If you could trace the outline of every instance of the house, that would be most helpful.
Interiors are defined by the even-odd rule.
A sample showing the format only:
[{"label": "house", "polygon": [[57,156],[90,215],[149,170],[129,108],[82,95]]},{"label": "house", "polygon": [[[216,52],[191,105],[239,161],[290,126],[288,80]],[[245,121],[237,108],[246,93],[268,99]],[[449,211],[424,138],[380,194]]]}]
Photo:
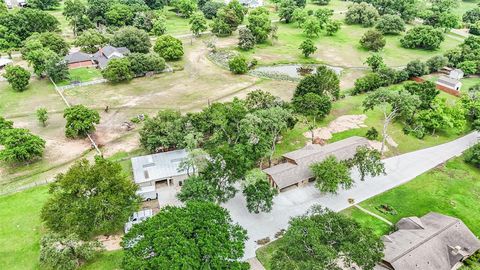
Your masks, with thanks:
[{"label": "house", "polygon": [[78,52],[71,53],[65,56],[64,59],[67,62],[68,68],[72,69],[73,68],[86,67],[90,67],[94,66],[94,63],[92,59],[92,55],[78,51]]},{"label": "house", "polygon": [[287,161],[263,170],[268,176],[271,185],[281,191],[283,191],[291,187],[297,186],[301,186],[309,182],[314,180],[314,176],[309,167],[313,164],[322,161],[329,156],[333,155],[340,160],[344,160],[352,158],[355,154],[358,147],[363,146],[369,146],[368,140],[362,137],[355,136],[336,142],[322,146],[315,144],[308,145],[301,149],[284,154],[283,159]]},{"label": "house", "polygon": [[133,214],[129,219],[129,221],[125,224],[124,228],[124,232],[127,233],[133,226],[134,225],[140,223],[153,216],[153,210],[151,209],[145,209],[138,212],[133,213]]},{"label": "house", "polygon": [[99,49],[99,51],[92,55],[92,58],[100,69],[104,69],[108,64],[108,62],[112,59],[118,58],[122,58],[129,54],[130,52],[129,48],[123,47],[115,47],[108,45],[104,47]]},{"label": "house", "polygon": [[[264,5],[263,0],[239,0],[239,3],[244,6],[250,8],[255,8],[260,7]],[[227,4],[232,0],[225,0],[225,4]]]},{"label": "house", "polygon": [[460,69],[454,69],[450,71],[448,77],[454,79],[459,80],[463,78],[464,76],[464,72]]},{"label": "house", "polygon": [[480,241],[468,228],[462,221],[456,218],[432,212],[420,217],[412,217],[402,218],[396,225],[397,231],[382,237],[383,242],[385,247],[383,259],[375,269],[380,270],[411,270],[415,269],[424,270],[446,270],[457,269],[461,266],[461,262],[480,249]]},{"label": "house", "polygon": [[442,87],[444,87],[448,89],[458,91],[461,89],[462,85],[462,83],[457,79],[445,76],[442,76],[438,78],[436,82],[437,86]]},{"label": "house", "polygon": [[10,59],[6,58],[0,58],[0,68],[3,68],[7,66],[8,65],[10,65],[14,62]]},{"label": "house", "polygon": [[187,178],[187,174],[186,170],[182,170],[180,167],[181,162],[186,158],[188,154],[186,150],[182,149],[183,150],[177,150],[149,155],[135,157],[131,159],[134,177],[134,182],[141,187],[139,188],[150,186],[171,186],[173,187],[182,185],[184,180]]}]

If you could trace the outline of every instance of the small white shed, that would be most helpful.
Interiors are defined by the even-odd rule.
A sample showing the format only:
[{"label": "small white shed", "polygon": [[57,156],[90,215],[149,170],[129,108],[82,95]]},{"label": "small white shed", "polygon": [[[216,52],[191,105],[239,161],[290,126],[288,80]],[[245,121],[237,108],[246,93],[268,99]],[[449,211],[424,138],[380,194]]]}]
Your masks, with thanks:
[{"label": "small white shed", "polygon": [[440,77],[439,77],[436,83],[436,84],[447,88],[450,89],[458,91],[461,89],[462,85],[462,84],[458,79],[454,79],[446,76],[442,76]]},{"label": "small white shed", "polygon": [[459,80],[463,78],[464,76],[464,72],[460,69],[454,69],[452,70],[451,70],[448,77],[454,79]]}]

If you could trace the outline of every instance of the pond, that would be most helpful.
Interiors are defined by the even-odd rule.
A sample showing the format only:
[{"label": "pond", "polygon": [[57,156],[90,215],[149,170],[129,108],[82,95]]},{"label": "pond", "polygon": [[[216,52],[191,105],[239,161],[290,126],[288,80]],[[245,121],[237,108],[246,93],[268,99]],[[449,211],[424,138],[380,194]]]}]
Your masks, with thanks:
[{"label": "pond", "polygon": [[[284,79],[289,80],[287,79],[299,80],[303,76],[316,72],[316,67],[321,65],[310,65],[290,64],[285,65],[261,66],[252,70],[250,73],[254,75],[268,77],[276,79]],[[334,71],[338,76],[342,72],[343,68],[324,65],[328,68]]]}]

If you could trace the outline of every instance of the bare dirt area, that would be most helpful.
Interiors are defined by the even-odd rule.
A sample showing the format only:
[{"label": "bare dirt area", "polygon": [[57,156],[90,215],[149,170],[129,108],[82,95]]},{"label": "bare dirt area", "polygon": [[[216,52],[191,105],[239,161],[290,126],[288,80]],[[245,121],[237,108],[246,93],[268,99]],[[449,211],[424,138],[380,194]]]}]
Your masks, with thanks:
[{"label": "bare dirt area", "polygon": [[[364,123],[367,117],[364,113],[361,115],[344,115],[337,118],[329,123],[327,127],[321,127],[313,130],[313,137],[323,140],[327,140],[332,138],[332,134],[358,128],[367,127]],[[312,137],[311,131],[304,133],[304,136],[308,138]]]}]

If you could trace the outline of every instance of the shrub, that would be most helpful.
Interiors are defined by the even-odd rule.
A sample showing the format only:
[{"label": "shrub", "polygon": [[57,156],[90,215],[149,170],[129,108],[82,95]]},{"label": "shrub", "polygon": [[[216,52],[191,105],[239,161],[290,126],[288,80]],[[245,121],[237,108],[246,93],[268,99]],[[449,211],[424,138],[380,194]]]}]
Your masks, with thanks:
[{"label": "shrub", "polygon": [[354,86],[352,93],[352,94],[356,95],[357,94],[368,92],[375,90],[381,87],[383,83],[383,82],[379,75],[375,73],[370,73],[365,76],[360,78],[355,81]]},{"label": "shrub", "polygon": [[115,58],[108,62],[108,64],[106,68],[102,70],[102,76],[109,81],[115,83],[123,81],[128,81],[132,79],[134,75],[131,69],[131,64],[128,58]]},{"label": "shrub", "polygon": [[216,17],[219,9],[225,6],[225,4],[221,2],[209,1],[206,4],[201,7],[201,10],[204,14],[207,19],[212,19]]},{"label": "shrub", "polygon": [[254,48],[255,44],[255,38],[249,28],[243,28],[239,30],[239,40],[238,47],[243,50],[249,50]]},{"label": "shrub", "polygon": [[354,3],[349,6],[346,15],[345,20],[347,24],[360,24],[365,27],[370,27],[374,25],[376,20],[379,18],[379,14],[376,8],[370,4],[363,2],[361,3]]},{"label": "shrub", "polygon": [[156,42],[154,47],[154,51],[160,55],[162,57],[167,60],[176,60],[180,59],[183,55],[184,54],[182,42],[178,39],[172,36],[168,35],[163,35],[158,38]]},{"label": "shrub", "polygon": [[331,20],[327,22],[325,26],[326,34],[330,36],[334,35],[334,33],[338,32],[340,30],[341,26],[341,22],[337,20]]},{"label": "shrub", "polygon": [[464,13],[463,18],[462,17],[463,22],[473,24],[479,21],[480,21],[480,7],[476,7],[476,8],[469,10]]},{"label": "shrub", "polygon": [[8,128],[0,131],[0,144],[4,147],[0,151],[0,160],[7,162],[13,163],[26,162],[30,162],[37,159],[42,157],[44,152],[45,144],[45,140],[35,135],[31,134],[29,130],[25,129],[15,128]]},{"label": "shrub", "polygon": [[406,35],[400,40],[402,46],[406,48],[417,48],[421,49],[434,50],[439,48],[444,39],[444,35],[442,30],[433,27],[428,25],[419,25],[407,31]]},{"label": "shrub", "polygon": [[314,43],[311,39],[305,39],[300,45],[299,49],[303,50],[302,51],[302,53],[305,57],[309,57],[312,54],[317,50],[317,48]]},{"label": "shrub", "polygon": [[8,82],[11,86],[13,90],[18,91],[20,92],[25,90],[27,87],[29,83],[30,76],[31,76],[30,72],[19,66],[6,66],[6,71],[4,75]]},{"label": "shrub", "polygon": [[438,71],[442,68],[448,64],[448,58],[438,55],[440,56],[434,56],[429,59],[426,61],[426,65],[428,66],[430,72],[434,72]]},{"label": "shrub", "polygon": [[417,60],[410,61],[407,65],[405,69],[406,72],[408,73],[409,77],[420,77],[429,73],[429,71],[428,66],[424,63],[417,59]]},{"label": "shrub", "polygon": [[360,44],[365,48],[369,50],[375,51],[379,51],[380,50],[386,45],[386,41],[382,33],[377,30],[373,29],[369,30],[364,34],[360,40]]},{"label": "shrub", "polygon": [[371,127],[366,133],[366,137],[370,140],[377,140],[379,136],[379,133],[375,127]]},{"label": "shrub", "polygon": [[463,71],[465,75],[469,75],[476,74],[478,71],[478,62],[476,61],[464,61],[460,63],[456,66],[459,68]]},{"label": "shrub", "polygon": [[475,23],[471,25],[470,25],[469,29],[469,33],[473,35],[480,35],[480,20]]},{"label": "shrub", "polygon": [[157,73],[162,71],[165,67],[165,60],[156,53],[143,54],[139,53],[133,53],[126,56],[130,63],[130,70],[136,75],[143,75],[148,72],[153,72]]},{"label": "shrub", "polygon": [[45,127],[46,125],[47,119],[48,121],[48,116],[46,108],[40,108],[36,110],[36,113],[38,121]]},{"label": "shrub", "polygon": [[161,36],[165,34],[167,30],[166,25],[166,18],[163,16],[158,16],[156,20],[153,22],[152,33],[157,36]]},{"label": "shrub", "polygon": [[315,93],[308,93],[302,96],[298,96],[293,99],[293,106],[296,112],[303,115],[308,116],[314,117],[319,120],[323,118],[330,113],[331,107],[332,107],[332,103],[329,97],[325,95],[319,95]]},{"label": "shrub", "polygon": [[480,143],[478,143],[476,144],[465,152],[464,158],[465,162],[466,162],[475,166],[476,167],[480,168]]},{"label": "shrub", "polygon": [[248,70],[248,65],[247,61],[245,57],[240,55],[237,55],[228,62],[229,68],[230,71],[235,74],[245,74]]},{"label": "shrub", "polygon": [[385,14],[378,21],[375,27],[378,30],[384,34],[398,34],[405,31],[405,23],[401,17],[397,15]]}]

